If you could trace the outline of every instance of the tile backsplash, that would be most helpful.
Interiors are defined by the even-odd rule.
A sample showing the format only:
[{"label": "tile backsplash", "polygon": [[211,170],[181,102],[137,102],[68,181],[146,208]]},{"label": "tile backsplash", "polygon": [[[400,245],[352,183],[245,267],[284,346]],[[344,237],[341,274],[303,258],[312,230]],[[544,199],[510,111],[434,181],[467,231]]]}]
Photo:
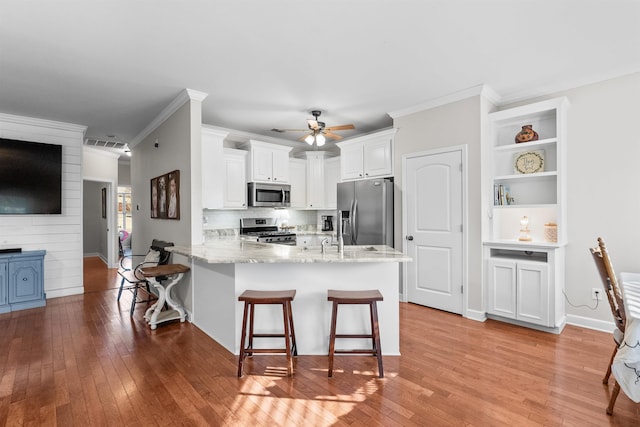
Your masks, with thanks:
[{"label": "tile backsplash", "polygon": [[294,226],[299,230],[317,231],[321,229],[321,215],[336,215],[336,210],[323,210],[319,211],[313,210],[280,209],[266,208],[251,208],[244,210],[203,210],[203,227],[205,231],[205,235],[233,235],[238,233],[240,218],[268,217],[275,217],[279,219],[278,224],[286,224],[290,226]]}]

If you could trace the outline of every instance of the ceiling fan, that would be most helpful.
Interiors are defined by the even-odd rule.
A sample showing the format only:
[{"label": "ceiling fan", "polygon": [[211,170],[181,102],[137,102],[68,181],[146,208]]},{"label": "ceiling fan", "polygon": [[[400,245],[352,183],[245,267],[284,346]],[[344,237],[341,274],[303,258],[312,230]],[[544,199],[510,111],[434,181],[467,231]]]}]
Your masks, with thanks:
[{"label": "ceiling fan", "polygon": [[[324,122],[317,120],[321,114],[321,110],[312,110],[311,113],[314,117],[314,119],[308,119],[307,123],[310,133],[299,138],[298,140],[307,142],[309,145],[313,145],[314,141],[318,147],[324,145],[327,138],[338,140],[342,139],[343,137],[332,132],[334,131],[345,130],[350,130],[355,129],[354,125],[350,124],[326,127]],[[272,131],[281,133],[289,131],[295,131],[306,132],[307,129],[281,129],[273,128]]]}]

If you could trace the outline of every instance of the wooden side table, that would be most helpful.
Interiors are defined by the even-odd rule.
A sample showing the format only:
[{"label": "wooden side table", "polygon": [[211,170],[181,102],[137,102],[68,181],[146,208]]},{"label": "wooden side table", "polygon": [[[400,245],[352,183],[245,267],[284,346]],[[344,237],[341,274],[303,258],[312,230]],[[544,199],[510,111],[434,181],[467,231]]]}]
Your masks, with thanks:
[{"label": "wooden side table", "polygon": [[[149,324],[152,330],[156,329],[158,324],[166,321],[180,319],[180,322],[184,322],[186,318],[186,313],[181,303],[171,297],[171,289],[181,280],[184,274],[190,270],[190,268],[181,264],[168,264],[153,267],[143,268],[140,270],[144,277],[148,279],[150,284],[156,288],[159,294],[158,299],[145,313],[144,318]],[[165,285],[156,279],[162,276],[168,277]],[[166,301],[169,307],[167,310],[163,310]]]}]

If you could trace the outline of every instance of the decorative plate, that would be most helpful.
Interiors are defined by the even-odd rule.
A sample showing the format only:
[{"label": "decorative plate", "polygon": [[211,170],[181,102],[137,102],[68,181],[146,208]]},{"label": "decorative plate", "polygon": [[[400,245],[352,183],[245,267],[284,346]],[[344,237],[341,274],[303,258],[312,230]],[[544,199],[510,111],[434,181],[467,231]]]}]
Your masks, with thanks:
[{"label": "decorative plate", "polygon": [[544,171],[544,150],[537,150],[533,151],[528,151],[515,154],[514,168],[516,173],[524,174],[528,174],[540,172]]}]

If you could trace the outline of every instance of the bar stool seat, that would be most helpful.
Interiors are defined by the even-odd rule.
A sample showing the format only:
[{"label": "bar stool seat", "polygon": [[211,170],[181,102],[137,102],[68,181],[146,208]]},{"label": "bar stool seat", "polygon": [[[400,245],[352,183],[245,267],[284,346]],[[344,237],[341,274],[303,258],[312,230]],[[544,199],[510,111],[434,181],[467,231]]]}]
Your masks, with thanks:
[{"label": "bar stool seat", "polygon": [[[292,376],[293,372],[293,362],[292,355],[297,357],[297,350],[291,304],[296,294],[296,290],[269,291],[245,290],[237,299],[244,302],[244,310],[240,343],[240,351],[238,363],[238,377],[242,377],[244,360],[247,356],[251,356],[255,353],[284,353],[287,357],[287,370],[288,376]],[[282,334],[276,334],[254,333],[254,309],[257,304],[281,304],[283,309],[284,331]],[[257,349],[253,348],[253,338],[285,338],[285,348],[265,348]],[[247,334],[247,324],[249,324],[248,342],[246,342]]]},{"label": "bar stool seat", "polygon": [[[332,377],[334,357],[335,354],[370,354],[377,357],[379,375],[380,379],[384,377],[380,340],[377,307],[377,301],[382,301],[383,297],[379,290],[361,290],[355,291],[333,290],[328,290],[328,301],[333,301],[329,351],[329,362],[328,377]],[[336,329],[338,306],[341,304],[368,304],[370,309],[371,334],[336,334]],[[336,338],[364,338],[372,340],[372,349],[339,350],[335,350],[335,342]]]}]

